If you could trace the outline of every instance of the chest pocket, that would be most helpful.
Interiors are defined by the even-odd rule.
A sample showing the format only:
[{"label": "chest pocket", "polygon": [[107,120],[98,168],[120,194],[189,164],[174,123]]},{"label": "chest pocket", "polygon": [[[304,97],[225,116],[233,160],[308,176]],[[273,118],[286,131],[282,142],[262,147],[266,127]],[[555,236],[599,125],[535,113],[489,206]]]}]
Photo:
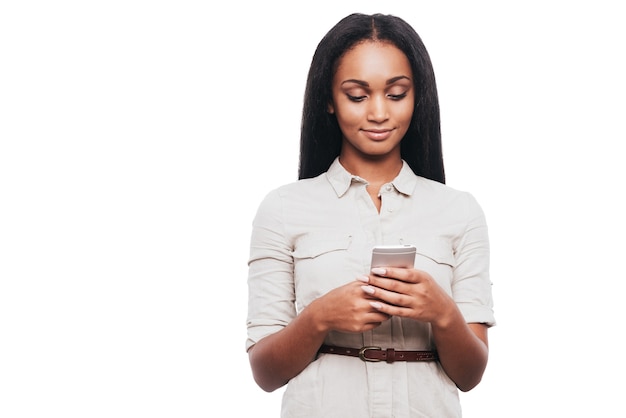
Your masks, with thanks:
[{"label": "chest pocket", "polygon": [[298,311],[318,297],[343,284],[350,279],[354,280],[355,275],[347,273],[350,260],[349,249],[353,238],[348,234],[339,234],[331,232],[330,234],[324,233],[314,233],[303,235],[296,240],[292,254],[294,261],[294,281]]},{"label": "chest pocket", "polygon": [[422,270],[428,272],[437,282],[441,286],[451,295],[451,289],[453,277],[453,271],[456,263],[451,243],[449,241],[439,238],[422,242],[416,242],[413,244],[417,247],[415,262],[415,269]]}]

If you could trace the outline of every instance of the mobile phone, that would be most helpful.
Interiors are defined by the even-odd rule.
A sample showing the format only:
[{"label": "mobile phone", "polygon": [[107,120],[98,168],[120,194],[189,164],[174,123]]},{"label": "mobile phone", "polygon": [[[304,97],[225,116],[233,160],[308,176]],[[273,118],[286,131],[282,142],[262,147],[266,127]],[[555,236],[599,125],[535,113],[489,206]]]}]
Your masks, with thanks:
[{"label": "mobile phone", "polygon": [[416,247],[412,245],[394,245],[374,246],[372,253],[371,267],[390,267],[413,268],[416,254]]}]

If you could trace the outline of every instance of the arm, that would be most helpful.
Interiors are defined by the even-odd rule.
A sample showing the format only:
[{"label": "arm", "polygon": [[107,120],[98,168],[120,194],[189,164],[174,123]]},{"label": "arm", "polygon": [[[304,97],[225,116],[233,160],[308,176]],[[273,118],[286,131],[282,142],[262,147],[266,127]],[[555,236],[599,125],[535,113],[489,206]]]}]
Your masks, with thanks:
[{"label": "arm", "polygon": [[[479,205],[471,195],[465,194],[464,203],[459,205],[459,214],[465,218],[465,227],[454,242],[455,264],[453,271],[454,277],[451,284],[451,296],[441,295],[441,310],[438,317],[431,324],[435,343],[442,359],[442,367],[462,391],[468,391],[479,383],[486,367],[488,358],[488,327],[493,324],[491,285],[489,273],[489,240],[485,216]],[[435,285],[434,290],[439,291],[440,287]]]},{"label": "arm", "polygon": [[393,269],[371,270],[374,274],[365,279],[369,281],[370,286],[365,286],[364,290],[373,297],[377,296],[382,299],[373,305],[387,314],[400,316],[431,324],[434,342],[438,351],[442,367],[461,391],[468,391],[479,383],[486,367],[488,356],[487,328],[493,323],[491,291],[491,283],[489,277],[489,242],[484,214],[472,196],[466,194],[465,202],[459,205],[459,213],[463,220],[459,219],[459,224],[464,225],[454,242],[455,263],[451,283],[451,295],[438,285],[431,275],[423,271],[411,269]]},{"label": "arm", "polygon": [[[296,244],[285,230],[282,199],[279,193],[271,193],[264,201],[258,211],[253,224],[248,280],[249,297],[247,322],[248,332],[247,344],[250,364],[255,381],[263,390],[272,391],[284,385],[303,370],[313,361],[320,346],[331,330],[356,333],[372,329],[388,318],[386,314],[376,311],[369,303],[370,298],[361,290],[360,283],[350,277],[345,279],[348,283],[331,290],[307,303],[298,314],[296,310],[296,284],[293,252]],[[325,269],[323,274],[333,274],[333,270]]]},{"label": "arm", "polygon": [[322,326],[317,307],[320,303],[316,300],[283,329],[262,339],[248,350],[248,354],[253,376],[258,385],[264,390],[270,392],[283,386],[292,378],[301,372],[315,357],[318,349],[327,334],[327,330]]},{"label": "arm", "polygon": [[431,323],[435,344],[437,348],[441,364],[445,372],[455,383],[460,390],[468,391],[475,387],[481,380],[488,361],[488,352],[487,325],[476,323],[467,324],[453,301],[449,314]]},{"label": "arm", "polygon": [[488,351],[487,326],[479,323],[466,324],[462,317],[446,326],[433,327],[433,335],[443,369],[454,382],[461,391],[468,391],[475,387],[481,380],[488,361]]},{"label": "arm", "polygon": [[371,270],[376,274],[358,279],[369,284],[362,287],[364,293],[379,299],[370,303],[376,309],[383,313],[430,323],[432,328],[434,341],[438,352],[440,363],[446,373],[462,391],[468,391],[479,383],[486,367],[488,355],[487,334],[487,326],[480,324],[467,324],[453,299],[425,272],[412,269],[388,268]]},{"label": "arm", "polygon": [[358,333],[373,329],[389,316],[374,309],[368,302],[372,300],[360,289],[360,283],[354,281],[333,290],[314,301],[286,326],[282,329],[262,339],[249,349],[249,359],[255,381],[264,390],[270,392],[284,385],[292,378],[299,374],[314,359],[319,348],[330,330]]}]

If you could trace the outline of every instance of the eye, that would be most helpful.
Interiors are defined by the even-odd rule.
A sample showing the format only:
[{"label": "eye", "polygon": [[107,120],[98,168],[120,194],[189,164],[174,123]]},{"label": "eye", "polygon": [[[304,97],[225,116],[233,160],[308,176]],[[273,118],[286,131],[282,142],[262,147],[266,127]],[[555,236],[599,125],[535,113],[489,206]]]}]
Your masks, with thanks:
[{"label": "eye", "polygon": [[401,100],[407,96],[407,92],[402,92],[404,93],[396,94],[388,94],[388,97],[392,100],[398,101]]},{"label": "eye", "polygon": [[364,100],[365,100],[366,96],[355,96],[348,94],[346,94],[346,95],[350,101],[356,102],[360,102]]}]

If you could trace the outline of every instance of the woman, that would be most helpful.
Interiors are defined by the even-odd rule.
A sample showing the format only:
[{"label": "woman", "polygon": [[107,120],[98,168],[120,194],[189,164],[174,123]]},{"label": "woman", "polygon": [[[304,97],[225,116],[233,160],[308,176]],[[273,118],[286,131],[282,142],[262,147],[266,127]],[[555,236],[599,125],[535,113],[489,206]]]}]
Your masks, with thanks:
[{"label": "woman", "polygon": [[[313,57],[306,88],[302,127],[299,181],[270,192],[260,206],[253,224],[249,270],[248,354],[255,382],[269,392],[288,384],[283,397],[282,415],[286,417],[454,417],[462,415],[457,392],[470,390],[480,382],[488,359],[487,329],[495,323],[492,307],[487,228],[482,210],[470,194],[446,187],[441,149],[438,101],[434,75],[427,51],[411,26],[395,16],[353,14],[341,20],[321,41]],[[370,268],[372,247],[378,244],[412,244],[418,248],[414,268]]]}]

